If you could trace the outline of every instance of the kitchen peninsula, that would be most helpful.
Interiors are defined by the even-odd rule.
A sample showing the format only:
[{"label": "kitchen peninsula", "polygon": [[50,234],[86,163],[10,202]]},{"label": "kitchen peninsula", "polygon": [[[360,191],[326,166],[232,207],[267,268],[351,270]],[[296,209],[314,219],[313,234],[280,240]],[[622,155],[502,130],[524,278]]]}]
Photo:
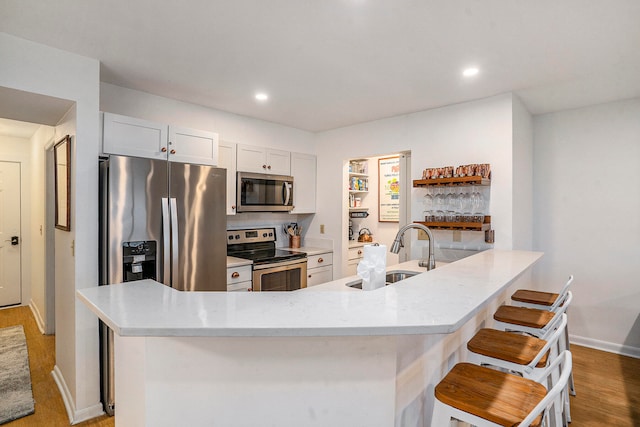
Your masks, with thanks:
[{"label": "kitchen peninsula", "polygon": [[[543,255],[537,252],[489,250],[374,291],[361,291],[345,286],[353,277],[338,280],[306,290],[291,292],[233,293],[180,292],[149,280],[78,290],[78,297],[116,333],[116,426],[224,425],[245,426],[253,425],[296,426],[310,425],[403,426],[423,425],[421,419],[431,413],[432,388],[453,364],[464,358],[466,340],[489,320],[496,307],[503,302],[515,286],[525,286],[526,273]],[[411,262],[388,268],[406,268]]]}]

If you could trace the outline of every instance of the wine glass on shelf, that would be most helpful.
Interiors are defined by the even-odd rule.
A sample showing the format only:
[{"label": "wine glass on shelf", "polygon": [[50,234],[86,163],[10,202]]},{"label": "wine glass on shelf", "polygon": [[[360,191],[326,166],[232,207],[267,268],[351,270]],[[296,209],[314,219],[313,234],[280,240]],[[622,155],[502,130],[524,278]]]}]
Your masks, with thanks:
[{"label": "wine glass on shelf", "polygon": [[423,211],[425,219],[425,222],[433,222],[433,216],[434,198],[432,194],[431,193],[431,188],[427,188],[427,191],[424,197],[423,204],[424,202],[424,211]]},{"label": "wine glass on shelf", "polygon": [[446,196],[446,218],[445,218],[447,222],[454,222],[456,218],[456,214],[457,196],[454,189],[450,187]]},{"label": "wine glass on shelf", "polygon": [[434,218],[434,222],[444,222],[444,213],[445,197],[441,187],[436,188],[436,194],[434,198],[434,211],[435,209]]}]

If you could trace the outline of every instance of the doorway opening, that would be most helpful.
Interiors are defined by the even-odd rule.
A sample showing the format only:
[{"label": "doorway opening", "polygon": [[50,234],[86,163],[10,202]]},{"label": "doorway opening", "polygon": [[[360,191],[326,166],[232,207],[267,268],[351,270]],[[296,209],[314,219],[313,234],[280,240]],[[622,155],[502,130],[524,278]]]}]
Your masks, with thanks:
[{"label": "doorway opening", "polygon": [[[351,276],[356,274],[357,265],[362,258],[364,244],[376,243],[390,247],[400,227],[410,222],[411,168],[411,151],[405,151],[376,156],[352,158],[345,161],[345,183],[343,187],[348,194],[345,198],[347,217],[343,218],[345,247],[343,263],[343,276]],[[410,253],[408,246],[397,255],[387,252],[387,266],[408,260],[406,253]]]}]

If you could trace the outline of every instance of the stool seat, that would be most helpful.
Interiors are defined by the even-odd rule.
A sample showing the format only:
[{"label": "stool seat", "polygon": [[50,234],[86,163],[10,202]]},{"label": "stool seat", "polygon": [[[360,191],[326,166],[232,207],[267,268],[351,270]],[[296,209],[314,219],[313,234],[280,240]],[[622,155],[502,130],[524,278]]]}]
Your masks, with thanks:
[{"label": "stool seat", "polygon": [[[467,343],[468,350],[474,353],[485,356],[506,361],[520,365],[528,365],[533,362],[545,345],[547,341],[537,338],[493,329],[483,328]],[[536,368],[542,368],[546,366],[549,354],[549,351],[536,363]]]},{"label": "stool seat", "polygon": [[[502,372],[468,363],[458,363],[435,388],[435,396],[440,402],[460,410],[474,415],[502,426],[515,426],[521,423],[525,418],[547,394],[545,387],[538,382]],[[540,426],[542,418],[541,413],[530,426]]]},{"label": "stool seat", "polygon": [[559,294],[555,293],[536,291],[525,289],[519,289],[511,296],[511,300],[530,304],[534,304],[544,306],[552,306],[558,298]]},{"label": "stool seat", "polygon": [[550,311],[537,309],[514,306],[503,305],[498,308],[494,314],[494,319],[501,322],[524,326],[531,328],[543,328],[554,318],[555,313]]}]

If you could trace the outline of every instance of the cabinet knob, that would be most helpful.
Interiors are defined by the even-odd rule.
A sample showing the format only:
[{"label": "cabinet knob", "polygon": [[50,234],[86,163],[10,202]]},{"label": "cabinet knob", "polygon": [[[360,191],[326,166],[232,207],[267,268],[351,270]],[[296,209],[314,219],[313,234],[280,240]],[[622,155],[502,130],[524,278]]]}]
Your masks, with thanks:
[{"label": "cabinet knob", "polygon": [[162,147],[161,150],[162,153],[167,152],[167,148],[166,147]]},{"label": "cabinet knob", "polygon": [[266,169],[267,166],[266,165],[262,165],[262,168],[265,169]]},{"label": "cabinet knob", "polygon": [[362,250],[358,250],[358,255],[361,255],[362,254]]},{"label": "cabinet knob", "polygon": [[319,263],[323,263],[324,262],[323,258],[319,258],[317,262]]},{"label": "cabinet knob", "polygon": [[236,205],[232,205],[231,208],[231,209],[235,210],[236,209]]},{"label": "cabinet knob", "polygon": [[233,278],[238,278],[240,276],[238,272],[233,272],[231,276]]},{"label": "cabinet knob", "polygon": [[309,273],[308,278],[311,278],[313,276],[310,274]]},{"label": "cabinet knob", "polygon": [[176,154],[176,152],[173,148],[171,151],[170,149],[170,154]]},{"label": "cabinet knob", "polygon": [[269,169],[271,169],[271,165],[270,165],[266,167],[268,168],[267,169],[271,170]]}]

